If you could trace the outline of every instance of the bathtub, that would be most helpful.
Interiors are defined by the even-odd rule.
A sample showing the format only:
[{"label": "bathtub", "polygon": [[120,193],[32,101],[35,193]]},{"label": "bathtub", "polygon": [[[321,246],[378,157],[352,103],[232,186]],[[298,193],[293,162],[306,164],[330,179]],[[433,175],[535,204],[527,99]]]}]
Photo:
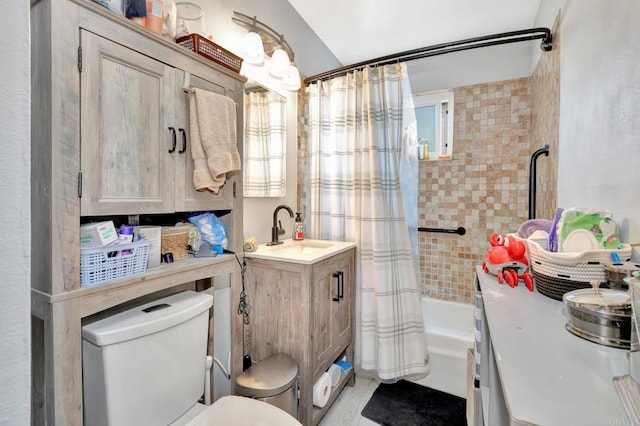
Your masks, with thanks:
[{"label": "bathtub", "polygon": [[466,399],[467,351],[474,346],[474,336],[475,306],[470,304],[440,300],[427,297],[423,297],[421,302],[427,339],[430,363],[430,373],[425,378],[414,381],[416,383],[451,394],[461,397]]}]

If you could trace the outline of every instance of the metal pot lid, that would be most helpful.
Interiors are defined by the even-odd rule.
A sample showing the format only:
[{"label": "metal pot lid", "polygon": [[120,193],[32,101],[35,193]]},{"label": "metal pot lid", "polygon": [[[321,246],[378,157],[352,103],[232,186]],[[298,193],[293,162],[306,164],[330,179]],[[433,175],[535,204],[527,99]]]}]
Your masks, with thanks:
[{"label": "metal pot lid", "polygon": [[631,306],[631,302],[630,295],[627,291],[610,289],[579,289],[564,294],[563,299],[564,303],[571,307],[600,311],[630,310]]}]

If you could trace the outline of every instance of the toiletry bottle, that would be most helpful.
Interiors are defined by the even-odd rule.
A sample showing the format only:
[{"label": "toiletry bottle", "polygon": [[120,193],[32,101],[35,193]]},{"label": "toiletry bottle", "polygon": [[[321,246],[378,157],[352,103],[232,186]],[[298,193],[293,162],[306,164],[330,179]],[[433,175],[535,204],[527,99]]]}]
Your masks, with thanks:
[{"label": "toiletry bottle", "polygon": [[[126,225],[122,224],[119,230],[118,242],[122,244],[127,244],[132,242],[134,235],[134,230],[133,226]],[[132,253],[130,249],[125,249],[121,251],[121,255],[128,255]]]},{"label": "toiletry bottle", "polygon": [[118,238],[121,243],[131,243],[133,240],[134,229],[133,226],[126,225],[122,224],[119,230],[118,237]]},{"label": "toiletry bottle", "polygon": [[301,217],[301,213],[297,212],[296,215],[294,225],[293,240],[303,240],[304,238],[304,225]]}]

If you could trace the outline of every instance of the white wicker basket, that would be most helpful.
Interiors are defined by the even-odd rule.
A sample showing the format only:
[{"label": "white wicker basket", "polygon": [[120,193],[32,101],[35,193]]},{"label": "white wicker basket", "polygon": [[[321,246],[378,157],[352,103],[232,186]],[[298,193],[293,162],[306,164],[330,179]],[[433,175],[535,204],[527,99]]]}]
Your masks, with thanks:
[{"label": "white wicker basket", "polygon": [[536,272],[541,273],[547,276],[560,278],[568,280],[586,282],[596,281],[603,282],[607,282],[606,272],[604,268],[604,264],[612,262],[612,253],[617,253],[621,261],[626,261],[630,260],[632,251],[630,244],[622,244],[622,248],[618,250],[593,250],[571,253],[560,253],[546,251],[547,243],[546,239],[537,239],[533,238],[527,240],[527,246],[529,254],[530,266]]},{"label": "white wicker basket", "polygon": [[536,287],[540,293],[560,301],[564,293],[577,289],[591,287],[590,283],[595,281],[601,284],[606,284],[608,280],[604,264],[612,262],[611,254],[616,253],[622,262],[630,260],[632,250],[630,245],[622,243],[622,248],[618,250],[595,250],[572,253],[547,252],[547,240],[531,238],[526,241],[530,267],[534,276]]}]

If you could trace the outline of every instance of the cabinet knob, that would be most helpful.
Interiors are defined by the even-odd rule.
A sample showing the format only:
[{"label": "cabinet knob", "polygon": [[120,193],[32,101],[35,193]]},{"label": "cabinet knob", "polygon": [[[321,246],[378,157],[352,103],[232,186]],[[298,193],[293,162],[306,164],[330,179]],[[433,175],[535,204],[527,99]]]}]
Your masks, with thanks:
[{"label": "cabinet knob", "polygon": [[172,133],[172,148],[168,150],[168,153],[172,153],[175,151],[177,143],[175,127],[170,127],[168,128]]},{"label": "cabinet knob", "polygon": [[186,150],[187,139],[186,138],[186,132],[184,128],[180,128],[178,129],[181,134],[182,138],[182,149],[178,151],[179,154],[183,154]]}]

